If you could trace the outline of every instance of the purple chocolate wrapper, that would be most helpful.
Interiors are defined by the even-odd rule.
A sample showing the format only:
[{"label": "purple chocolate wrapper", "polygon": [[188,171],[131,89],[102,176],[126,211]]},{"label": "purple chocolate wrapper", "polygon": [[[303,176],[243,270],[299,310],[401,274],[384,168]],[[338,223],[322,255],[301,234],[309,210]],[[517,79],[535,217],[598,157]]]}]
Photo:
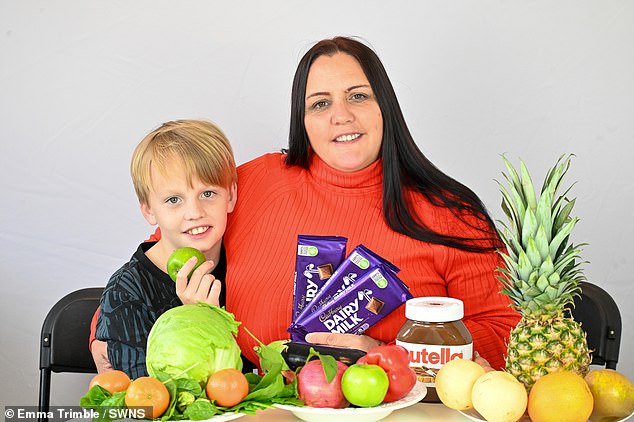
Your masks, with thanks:
[{"label": "purple chocolate wrapper", "polygon": [[312,301],[299,315],[295,317],[294,322],[300,321],[317,311],[327,303],[335,298],[353,285],[359,280],[377,268],[382,267],[387,271],[397,273],[400,269],[362,244],[360,244],[349,255],[336,270],[315,296]]},{"label": "purple chocolate wrapper", "polygon": [[303,340],[305,335],[310,332],[331,332],[360,334],[379,321],[409,299],[413,297],[406,285],[398,278],[391,268],[380,266],[358,279],[351,287],[346,289],[335,298],[327,303],[323,307],[291,325],[289,329],[292,338]]},{"label": "purple chocolate wrapper", "polygon": [[319,290],[331,276],[344,259],[346,251],[347,238],[338,236],[328,236],[298,235],[298,246],[297,251],[294,284],[294,297],[292,315],[292,322],[307,307]]}]

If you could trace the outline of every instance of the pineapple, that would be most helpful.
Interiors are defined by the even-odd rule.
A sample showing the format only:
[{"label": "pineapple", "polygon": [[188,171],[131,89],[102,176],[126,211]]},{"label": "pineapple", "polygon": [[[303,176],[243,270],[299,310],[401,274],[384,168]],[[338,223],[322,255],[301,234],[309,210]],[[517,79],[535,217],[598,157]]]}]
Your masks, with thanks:
[{"label": "pineapple", "polygon": [[569,242],[570,234],[579,218],[569,216],[576,201],[565,198],[571,187],[558,197],[557,192],[563,178],[569,168],[572,155],[562,155],[553,168],[548,171],[539,198],[536,197],[528,169],[520,159],[520,175],[503,155],[508,174],[503,174],[508,183],[508,190],[498,181],[503,198],[502,207],[508,218],[508,224],[499,221],[499,233],[506,247],[506,251],[500,251],[505,267],[497,269],[503,293],[510,297],[513,306],[523,317],[510,335],[506,361],[506,371],[515,376],[529,391],[536,380],[547,373],[568,370],[585,376],[590,362],[586,336],[579,323],[573,320],[566,308],[580,292],[579,281],[586,280],[581,269],[580,253],[585,244],[574,245]]}]

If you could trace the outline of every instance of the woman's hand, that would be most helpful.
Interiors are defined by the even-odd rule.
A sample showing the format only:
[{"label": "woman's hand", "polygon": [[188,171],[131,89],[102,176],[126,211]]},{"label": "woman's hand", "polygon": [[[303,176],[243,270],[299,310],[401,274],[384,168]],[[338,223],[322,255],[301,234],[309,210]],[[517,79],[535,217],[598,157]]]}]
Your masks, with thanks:
[{"label": "woman's hand", "polygon": [[476,350],[474,353],[474,362],[479,364],[487,372],[494,371],[494,368],[492,368],[488,361],[481,356]]},{"label": "woman's hand", "polygon": [[366,335],[348,334],[325,332],[313,332],[306,335],[305,340],[310,343],[324,345],[339,347],[352,348],[367,352],[374,347],[385,344],[381,341],[373,338]]},{"label": "woman's hand", "polygon": [[108,358],[107,349],[107,342],[99,340],[93,340],[91,344],[91,353],[97,369],[98,373],[108,372],[113,370],[112,366]]},{"label": "woman's hand", "polygon": [[210,272],[216,267],[213,261],[207,261],[200,265],[192,274],[188,282],[187,276],[194,267],[197,262],[195,258],[190,258],[179,271],[176,280],[176,292],[183,304],[194,304],[199,302],[203,302],[212,305],[219,306],[219,299],[221,288],[221,282],[214,277]]}]

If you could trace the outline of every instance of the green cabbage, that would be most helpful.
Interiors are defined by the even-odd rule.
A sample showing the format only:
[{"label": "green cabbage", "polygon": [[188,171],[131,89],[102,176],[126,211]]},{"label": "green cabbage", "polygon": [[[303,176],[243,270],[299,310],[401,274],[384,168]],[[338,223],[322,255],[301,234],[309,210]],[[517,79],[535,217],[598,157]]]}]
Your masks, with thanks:
[{"label": "green cabbage", "polygon": [[158,373],[164,373],[176,378],[186,377],[197,381],[204,387],[209,377],[218,370],[228,368],[242,369],[241,351],[234,337],[238,332],[239,322],[235,321],[233,314],[215,306],[200,303],[179,306],[168,310],[158,318],[150,332],[147,343],[146,364],[149,375],[158,378]]}]

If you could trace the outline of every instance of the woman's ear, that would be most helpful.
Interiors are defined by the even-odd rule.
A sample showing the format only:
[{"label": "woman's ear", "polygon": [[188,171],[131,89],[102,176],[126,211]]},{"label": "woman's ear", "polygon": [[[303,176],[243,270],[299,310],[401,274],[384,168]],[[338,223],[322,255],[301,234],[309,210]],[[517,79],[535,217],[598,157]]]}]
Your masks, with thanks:
[{"label": "woman's ear", "polygon": [[156,218],[155,217],[151,209],[148,205],[144,203],[140,203],[140,209],[143,216],[149,224],[153,226],[157,224]]},{"label": "woman's ear", "polygon": [[233,182],[229,190],[229,199],[228,203],[227,212],[230,213],[234,210],[237,199],[237,183]]}]

